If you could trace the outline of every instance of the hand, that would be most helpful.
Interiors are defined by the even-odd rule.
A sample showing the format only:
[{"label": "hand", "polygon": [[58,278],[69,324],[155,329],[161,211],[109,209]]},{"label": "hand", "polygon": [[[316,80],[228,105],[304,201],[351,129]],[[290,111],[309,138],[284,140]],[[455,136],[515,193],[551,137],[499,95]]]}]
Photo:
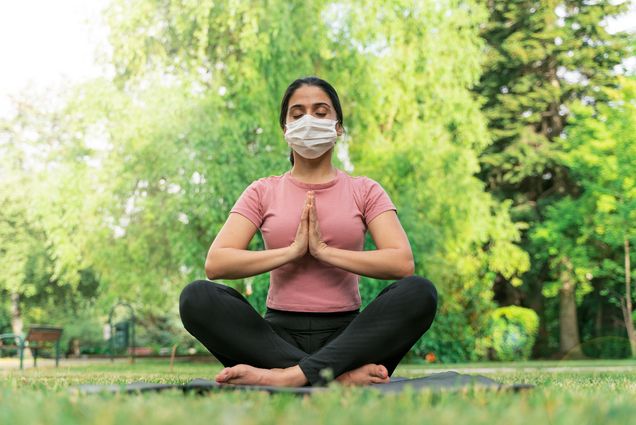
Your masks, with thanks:
[{"label": "hand", "polygon": [[312,256],[319,260],[329,246],[322,240],[322,238],[318,222],[315,201],[315,196],[314,192],[309,192],[309,250]]},{"label": "hand", "polygon": [[290,246],[292,258],[291,261],[295,260],[305,255],[308,249],[308,245],[309,239],[308,240],[309,224],[309,214],[310,198],[308,192],[305,204],[302,212],[300,221],[295,238],[295,239]]}]

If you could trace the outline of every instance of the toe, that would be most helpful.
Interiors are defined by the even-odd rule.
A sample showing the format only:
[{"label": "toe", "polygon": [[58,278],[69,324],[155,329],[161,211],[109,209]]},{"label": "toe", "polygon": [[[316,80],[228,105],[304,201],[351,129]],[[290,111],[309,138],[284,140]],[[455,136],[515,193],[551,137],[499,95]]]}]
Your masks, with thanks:
[{"label": "toe", "polygon": [[381,384],[388,383],[390,382],[389,378],[380,378],[374,377],[372,378],[371,379],[371,383],[376,384]]},{"label": "toe", "polygon": [[381,378],[385,378],[388,377],[388,372],[384,366],[382,365],[378,365],[375,369],[375,375]]},{"label": "toe", "polygon": [[216,375],[215,380],[218,382],[224,382],[227,378],[227,373],[226,369],[224,369]]}]

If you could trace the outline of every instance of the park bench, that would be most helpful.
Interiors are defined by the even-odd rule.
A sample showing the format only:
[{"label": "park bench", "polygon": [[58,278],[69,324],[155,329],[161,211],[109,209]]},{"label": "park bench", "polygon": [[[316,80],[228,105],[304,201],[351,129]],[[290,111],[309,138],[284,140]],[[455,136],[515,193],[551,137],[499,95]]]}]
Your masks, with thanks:
[{"label": "park bench", "polygon": [[[32,350],[34,365],[36,368],[37,362],[38,352],[48,345],[54,345],[55,349],[56,368],[59,366],[59,344],[63,329],[58,327],[34,325],[30,327],[26,337],[16,334],[10,333],[4,334],[0,334],[0,349],[5,348],[13,348],[17,349],[20,360],[20,369],[23,369],[23,356],[24,348],[28,347]],[[8,345],[2,344],[2,340],[13,340],[15,343]]]}]

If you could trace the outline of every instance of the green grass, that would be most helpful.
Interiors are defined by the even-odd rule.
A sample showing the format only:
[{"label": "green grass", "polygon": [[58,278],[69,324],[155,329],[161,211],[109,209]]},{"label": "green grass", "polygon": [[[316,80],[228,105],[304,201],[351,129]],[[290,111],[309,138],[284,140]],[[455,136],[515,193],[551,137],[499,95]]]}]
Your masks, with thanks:
[{"label": "green grass", "polygon": [[[136,395],[76,395],[67,391],[70,386],[85,383],[127,383],[141,380],[168,383],[184,383],[196,377],[211,378],[221,367],[216,364],[196,364],[178,363],[171,372],[166,361],[145,361],[133,366],[121,363],[54,369],[48,368],[0,372],[0,424],[178,424],[182,425],[213,424],[421,424],[576,424],[627,424],[636,422],[636,361],[574,362],[531,362],[500,365],[517,368],[512,371],[480,373],[506,383],[531,383],[537,386],[532,390],[518,393],[475,390],[460,392],[406,392],[395,395],[381,395],[373,389],[347,389],[336,387],[328,392],[302,398],[286,394],[268,395],[264,393],[226,392],[198,396],[174,391]],[[463,365],[440,365],[430,368],[423,365],[400,366],[394,376],[421,376],[443,367],[460,371],[464,368],[486,367],[493,368],[500,364],[484,363]],[[632,366],[632,370],[619,372],[571,371],[546,372],[540,369],[528,370],[537,366],[541,367],[598,366]]]}]

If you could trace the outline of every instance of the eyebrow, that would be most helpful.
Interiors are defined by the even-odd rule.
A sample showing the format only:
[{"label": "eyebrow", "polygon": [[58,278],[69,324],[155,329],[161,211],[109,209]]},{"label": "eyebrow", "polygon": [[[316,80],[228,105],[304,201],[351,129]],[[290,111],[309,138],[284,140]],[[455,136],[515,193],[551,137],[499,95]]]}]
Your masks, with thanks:
[{"label": "eyebrow", "polygon": [[[331,109],[330,105],[328,103],[322,102],[319,102],[312,104],[312,106],[317,107],[324,106],[330,109]],[[289,108],[290,110],[297,107],[302,107],[305,105],[299,104],[294,104]]]}]

